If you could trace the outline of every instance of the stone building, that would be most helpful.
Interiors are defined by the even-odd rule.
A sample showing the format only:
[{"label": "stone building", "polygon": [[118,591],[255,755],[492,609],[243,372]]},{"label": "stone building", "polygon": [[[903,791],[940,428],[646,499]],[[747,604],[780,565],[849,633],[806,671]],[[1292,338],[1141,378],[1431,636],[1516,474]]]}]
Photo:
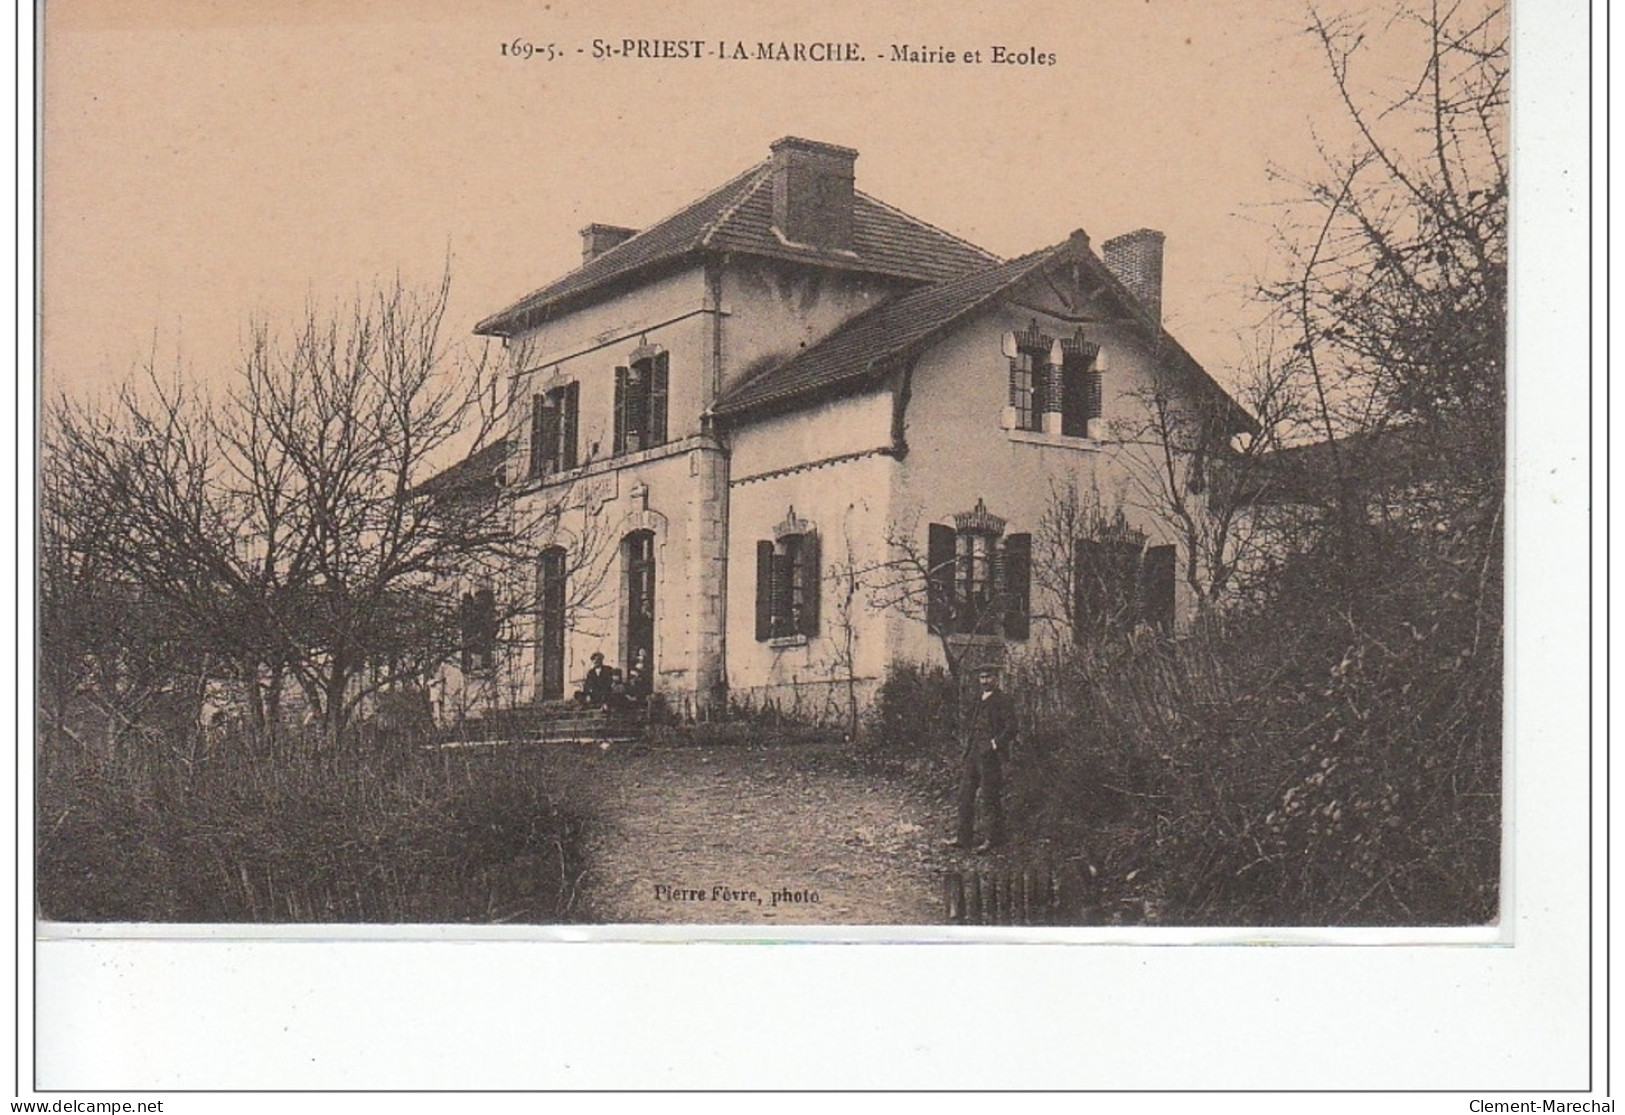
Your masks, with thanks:
[{"label": "stone building", "polygon": [[[480,322],[475,332],[501,339],[512,361],[515,425],[482,459],[517,508],[547,507],[539,567],[515,579],[524,596],[510,618],[490,625],[447,683],[469,701],[533,702],[569,696],[595,650],[624,665],[643,652],[653,664],[654,687],[674,709],[693,712],[729,698],[822,714],[855,692],[866,698],[893,661],[1002,656],[1075,633],[1090,612],[1126,608],[1139,621],[1172,628],[1182,613],[1173,538],[1154,517],[1125,512],[1117,539],[1083,539],[1059,561],[1090,563],[1110,576],[1078,576],[1064,601],[1033,539],[1058,492],[1075,488],[1111,496],[1121,485],[1118,421],[1154,381],[1224,417],[1223,437],[1250,421],[1160,324],[1163,234],[1143,229],[1094,246],[1081,230],[1016,260],[1001,258],[855,189],[855,150],[784,137],[764,161],[643,231],[597,223],[583,230],[583,265]],[[468,627],[478,634],[497,590],[470,585]]]}]

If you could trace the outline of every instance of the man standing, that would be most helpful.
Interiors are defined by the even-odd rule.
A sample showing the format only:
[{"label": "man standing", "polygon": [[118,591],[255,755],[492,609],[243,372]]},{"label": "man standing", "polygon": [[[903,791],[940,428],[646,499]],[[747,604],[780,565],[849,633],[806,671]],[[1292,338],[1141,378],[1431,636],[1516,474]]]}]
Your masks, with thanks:
[{"label": "man standing", "polygon": [[976,797],[980,789],[987,820],[986,838],[973,849],[980,854],[1003,843],[1006,836],[1002,800],[1002,766],[1016,733],[1016,719],[1012,701],[998,686],[998,668],[987,664],[978,670],[979,696],[965,712],[961,733],[964,741],[963,767],[958,804],[958,830],[955,838],[944,842],[948,847],[972,848],[975,830]]}]

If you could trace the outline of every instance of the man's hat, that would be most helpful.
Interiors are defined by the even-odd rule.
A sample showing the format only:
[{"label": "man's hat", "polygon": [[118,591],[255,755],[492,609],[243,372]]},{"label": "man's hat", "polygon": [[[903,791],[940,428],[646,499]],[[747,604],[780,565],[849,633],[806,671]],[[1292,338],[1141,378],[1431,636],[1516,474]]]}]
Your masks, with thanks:
[{"label": "man's hat", "polygon": [[976,677],[983,678],[990,676],[997,677],[1001,672],[1000,667],[995,664],[990,663],[980,666],[976,671]]},{"label": "man's hat", "polygon": [[602,662],[604,659],[604,653],[596,651],[590,655],[591,660],[598,662]]}]

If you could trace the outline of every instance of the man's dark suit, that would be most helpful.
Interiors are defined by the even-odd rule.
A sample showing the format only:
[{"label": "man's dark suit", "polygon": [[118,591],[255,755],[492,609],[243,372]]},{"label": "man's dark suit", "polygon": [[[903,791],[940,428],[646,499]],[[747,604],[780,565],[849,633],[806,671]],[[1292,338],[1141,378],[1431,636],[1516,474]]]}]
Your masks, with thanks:
[{"label": "man's dark suit", "polygon": [[980,788],[988,818],[987,841],[995,845],[1003,843],[1006,835],[1002,799],[1002,766],[1017,727],[1013,703],[1007,695],[995,687],[991,692],[980,694],[970,708],[966,710],[962,735],[964,742],[963,768],[958,805],[957,843],[967,847],[973,842],[976,798]]}]

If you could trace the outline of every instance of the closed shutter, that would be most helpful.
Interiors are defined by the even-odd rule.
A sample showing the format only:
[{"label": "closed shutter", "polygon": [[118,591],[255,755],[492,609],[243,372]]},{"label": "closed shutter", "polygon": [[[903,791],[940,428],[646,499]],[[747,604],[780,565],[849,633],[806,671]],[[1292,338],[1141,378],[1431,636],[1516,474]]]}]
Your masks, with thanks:
[{"label": "closed shutter", "polygon": [[576,468],[578,463],[579,382],[572,382],[563,389],[560,410],[561,424],[560,447],[560,468],[566,470]]},{"label": "closed shutter", "polygon": [[651,381],[649,387],[648,437],[646,447],[661,445],[667,441],[669,371],[668,353],[659,353],[651,363]]},{"label": "closed shutter", "polygon": [[615,456],[627,452],[627,426],[628,368],[622,366],[615,369],[614,410],[613,449]]},{"label": "closed shutter", "polygon": [[1103,417],[1103,374],[1098,367],[1092,366],[1084,374],[1084,402],[1086,419],[1098,419]]},{"label": "closed shutter", "polygon": [[942,634],[951,633],[954,614],[954,589],[956,565],[955,530],[943,524],[933,523],[929,525],[927,564],[928,591],[927,624],[932,632]]},{"label": "closed shutter", "polygon": [[1004,602],[1004,633],[1007,638],[1023,640],[1029,637],[1030,629],[1031,534],[1021,533],[1008,536],[1004,541],[1001,590]]},{"label": "closed shutter", "polygon": [[801,578],[803,589],[802,610],[799,633],[809,637],[817,636],[819,628],[821,574],[819,536],[815,531],[802,535],[798,558],[801,564]]},{"label": "closed shutter", "polygon": [[1170,634],[1174,628],[1176,547],[1172,545],[1151,547],[1147,552],[1141,569],[1140,598],[1142,612],[1141,617],[1146,623]]},{"label": "closed shutter", "polygon": [[755,637],[757,641],[766,641],[772,637],[773,580],[775,550],[773,542],[764,540],[757,543],[757,565]]}]

